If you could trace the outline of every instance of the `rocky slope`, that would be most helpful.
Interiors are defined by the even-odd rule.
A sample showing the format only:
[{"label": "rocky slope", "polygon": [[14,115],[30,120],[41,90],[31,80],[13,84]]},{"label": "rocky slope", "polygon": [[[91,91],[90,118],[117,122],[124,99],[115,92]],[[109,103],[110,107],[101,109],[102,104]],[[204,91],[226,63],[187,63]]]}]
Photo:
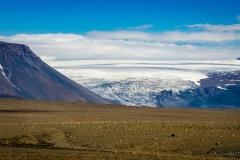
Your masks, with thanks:
[{"label": "rocky slope", "polygon": [[66,77],[49,66],[45,63],[37,56],[32,52],[28,46],[20,44],[16,44],[3,42],[0,42],[0,97],[15,98],[31,99],[42,100],[50,100],[73,101],[77,101],[99,103],[112,103],[112,102],[101,97],[92,92],[73,81]]}]

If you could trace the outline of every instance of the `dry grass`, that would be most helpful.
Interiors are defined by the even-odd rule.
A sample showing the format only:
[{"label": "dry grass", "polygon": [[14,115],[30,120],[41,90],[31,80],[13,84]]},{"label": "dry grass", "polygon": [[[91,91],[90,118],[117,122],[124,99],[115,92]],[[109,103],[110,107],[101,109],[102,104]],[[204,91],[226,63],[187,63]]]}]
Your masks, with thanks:
[{"label": "dry grass", "polygon": [[[240,110],[214,110],[192,109],[169,109],[157,108],[129,107],[113,105],[102,105],[86,103],[62,102],[31,101],[7,99],[0,99],[0,159],[78,159],[210,159],[239,159],[240,157],[240,120]],[[238,155],[231,155],[234,153],[238,153]]]}]

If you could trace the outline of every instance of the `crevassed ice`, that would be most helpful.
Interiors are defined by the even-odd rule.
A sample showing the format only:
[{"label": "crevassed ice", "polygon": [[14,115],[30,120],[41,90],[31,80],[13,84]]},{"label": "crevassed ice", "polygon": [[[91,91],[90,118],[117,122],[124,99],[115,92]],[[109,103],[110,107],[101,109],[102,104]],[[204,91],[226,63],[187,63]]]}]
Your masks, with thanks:
[{"label": "crevassed ice", "polygon": [[231,71],[239,70],[240,61],[235,60],[215,61],[168,61],[124,60],[73,60],[71,61],[49,61],[48,64],[67,76],[80,84],[105,98],[111,99],[127,105],[152,106],[156,106],[157,101],[156,94],[164,90],[172,90],[176,95],[181,90],[198,87],[200,79],[207,78],[208,73]]},{"label": "crevassed ice", "polygon": [[105,71],[98,71],[86,69],[58,69],[58,71],[97,94],[103,97],[126,105],[149,106],[156,107],[157,101],[156,94],[164,90],[171,90],[177,94],[180,90],[184,90],[196,87],[196,83],[195,85],[194,82],[170,75],[166,76],[159,76],[157,77],[144,75],[144,74],[140,75],[135,73],[130,75],[124,73],[120,73]]}]

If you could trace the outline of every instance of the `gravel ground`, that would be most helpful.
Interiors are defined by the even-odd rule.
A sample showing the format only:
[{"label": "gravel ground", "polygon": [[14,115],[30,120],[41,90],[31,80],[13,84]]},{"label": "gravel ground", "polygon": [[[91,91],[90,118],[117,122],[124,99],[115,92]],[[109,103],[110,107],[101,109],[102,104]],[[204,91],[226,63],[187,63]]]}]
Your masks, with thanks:
[{"label": "gravel ground", "polygon": [[0,160],[13,159],[19,160],[25,159],[29,160],[48,159],[130,159],[207,159],[240,159],[240,110],[223,110],[189,109],[182,108],[178,109],[155,108],[141,107],[130,107],[114,105],[101,105],[88,103],[68,102],[26,101],[27,100],[0,99]]}]

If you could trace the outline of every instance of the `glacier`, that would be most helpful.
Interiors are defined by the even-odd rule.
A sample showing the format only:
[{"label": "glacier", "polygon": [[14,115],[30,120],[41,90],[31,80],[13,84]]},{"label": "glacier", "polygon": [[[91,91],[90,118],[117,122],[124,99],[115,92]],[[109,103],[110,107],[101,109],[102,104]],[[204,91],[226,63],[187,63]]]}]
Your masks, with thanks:
[{"label": "glacier", "polygon": [[71,61],[48,61],[47,63],[57,70],[71,79],[99,95],[105,98],[125,105],[134,106],[142,106],[157,107],[157,95],[162,91],[171,91],[174,95],[178,95],[182,91],[196,88],[200,85],[199,80],[206,78],[208,73],[217,72],[234,71],[239,69],[240,62],[232,60],[224,61],[161,61],[127,60],[114,60],[116,61],[108,60],[73,60]]}]

